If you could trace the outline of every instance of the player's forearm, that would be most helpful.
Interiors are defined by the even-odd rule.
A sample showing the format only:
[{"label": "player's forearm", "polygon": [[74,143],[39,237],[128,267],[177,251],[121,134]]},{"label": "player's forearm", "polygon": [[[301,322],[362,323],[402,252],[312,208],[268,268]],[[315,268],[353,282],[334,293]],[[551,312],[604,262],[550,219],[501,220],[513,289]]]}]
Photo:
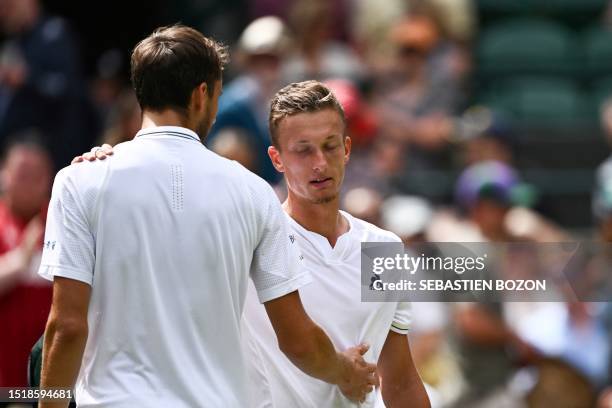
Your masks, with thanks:
[{"label": "player's forearm", "polygon": [[421,380],[417,376],[416,380],[408,381],[400,381],[396,382],[383,380],[381,386],[381,391],[384,403],[387,408],[402,408],[406,407],[421,408],[429,408],[431,407],[429,399]]},{"label": "player's forearm", "polygon": [[[87,339],[88,333],[87,323],[78,322],[61,322],[51,317],[46,327],[43,354],[43,364],[41,376],[41,388],[55,388],[72,389],[75,383],[81,364],[82,357]],[[68,407],[69,400],[59,402],[40,402],[39,408],[53,408]]]},{"label": "player's forearm", "polygon": [[339,353],[337,353],[331,341],[322,329],[315,325],[308,334],[303,337],[301,341],[295,343],[289,347],[282,347],[283,351],[292,362],[301,370],[308,375],[329,383],[338,384],[347,368],[345,358]]},{"label": "player's forearm", "polygon": [[402,407],[430,408],[429,400],[422,381],[413,362],[407,336],[390,330],[380,355],[378,362],[378,372],[381,378],[381,392],[386,408]]}]

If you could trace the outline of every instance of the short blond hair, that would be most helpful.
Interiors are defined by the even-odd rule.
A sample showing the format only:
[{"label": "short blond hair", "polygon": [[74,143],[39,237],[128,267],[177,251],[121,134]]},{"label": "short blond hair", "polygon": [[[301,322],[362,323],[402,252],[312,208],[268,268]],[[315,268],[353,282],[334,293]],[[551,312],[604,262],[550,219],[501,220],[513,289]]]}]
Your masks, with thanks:
[{"label": "short blond hair", "polygon": [[277,92],[270,105],[269,124],[270,132],[272,143],[275,147],[279,148],[278,137],[278,128],[280,123],[284,118],[301,113],[308,113],[320,111],[324,109],[333,109],[337,111],[346,127],[346,122],[344,110],[342,106],[332,91],[324,84],[314,80],[289,84]]}]

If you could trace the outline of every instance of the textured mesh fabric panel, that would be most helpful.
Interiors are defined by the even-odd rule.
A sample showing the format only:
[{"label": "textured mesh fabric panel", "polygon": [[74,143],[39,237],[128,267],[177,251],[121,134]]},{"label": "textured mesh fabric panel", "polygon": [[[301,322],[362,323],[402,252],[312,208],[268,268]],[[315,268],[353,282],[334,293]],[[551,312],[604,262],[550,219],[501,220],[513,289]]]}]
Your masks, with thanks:
[{"label": "textured mesh fabric panel", "polygon": [[268,291],[285,284],[300,274],[301,270],[297,245],[289,237],[290,233],[284,212],[276,195],[270,186],[262,182],[249,185],[250,200],[256,207],[256,220],[261,232],[259,241],[254,254],[251,266],[251,276],[258,292]]},{"label": "textured mesh fabric panel", "polygon": [[172,204],[171,206],[174,211],[182,211],[184,208],[184,185],[183,166],[180,164],[172,164],[170,168],[172,183]]},{"label": "textured mesh fabric panel", "polygon": [[71,178],[62,170],[55,179],[47,220],[41,265],[41,274],[49,279],[49,274],[53,274],[57,271],[50,271],[49,268],[62,269],[61,276],[70,277],[73,270],[75,279],[83,280],[88,277],[91,284],[95,260],[95,250],[94,237],[89,224],[88,214],[91,214],[96,202],[96,193],[93,188],[85,189],[82,199],[79,195]]}]

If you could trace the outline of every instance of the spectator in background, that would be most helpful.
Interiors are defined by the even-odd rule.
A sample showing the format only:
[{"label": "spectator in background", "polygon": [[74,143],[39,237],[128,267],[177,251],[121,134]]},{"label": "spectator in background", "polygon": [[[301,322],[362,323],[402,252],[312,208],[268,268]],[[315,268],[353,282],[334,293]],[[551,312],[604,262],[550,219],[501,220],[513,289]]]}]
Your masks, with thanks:
[{"label": "spectator in background", "polygon": [[[612,242],[612,157],[610,157],[598,167],[596,175],[595,191],[593,195],[593,212],[597,221],[597,234],[600,241],[609,243]],[[612,345],[612,304],[608,303],[603,312],[603,320],[606,326],[609,341]],[[598,408],[608,408],[612,407],[612,387],[608,387],[601,395]],[[609,126],[604,127],[607,137],[612,136],[612,103],[607,103],[607,109],[603,110],[608,112],[607,122],[603,122]],[[608,363],[608,374],[607,383],[612,385],[612,351]],[[612,262],[612,252],[608,247],[606,253],[608,257],[607,262]]]},{"label": "spectator in background", "polygon": [[357,154],[345,177],[345,188],[367,187],[377,191],[384,196],[397,192],[397,179],[400,178],[404,166],[403,145],[397,140],[390,138],[380,137],[375,140],[368,151],[363,151]]},{"label": "spectator in background", "polygon": [[[427,20],[433,23],[438,34],[438,40],[428,55],[428,68],[431,82],[442,82],[447,86],[451,86],[457,89],[456,103],[460,106],[464,101],[465,83],[472,68],[470,45],[469,40],[474,30],[467,27],[458,28],[453,19],[461,14],[470,15],[468,4],[471,0],[409,0],[410,5],[409,18]],[[470,17],[467,17],[468,22]]]},{"label": "spectator in background", "polygon": [[381,209],[382,223],[382,227],[391,231],[398,235],[406,245],[415,242],[422,242],[426,241],[425,233],[433,215],[433,210],[428,201],[420,197],[412,196],[395,195],[388,198],[383,202]]},{"label": "spectator in background", "polygon": [[267,122],[269,101],[280,86],[280,64],[287,46],[288,39],[284,23],[276,17],[268,16],[255,20],[243,31],[238,44],[239,57],[242,61],[243,73],[229,84],[224,90],[219,102],[219,108],[215,124],[207,140],[207,145],[211,146],[223,128],[229,127],[241,129],[247,136],[255,151],[254,172],[269,182],[274,183],[280,180],[280,176],[275,170],[267,156],[267,148],[271,144]]},{"label": "spectator in background", "polygon": [[458,73],[467,68],[466,52],[476,28],[476,11],[472,0],[389,0],[382,2],[375,0],[354,0],[354,6],[351,31],[358,49],[361,53],[370,71],[376,76],[383,75],[393,64],[393,46],[388,40],[388,29],[398,23],[406,15],[424,14],[435,15],[441,29],[450,42],[450,47],[459,52],[455,54],[457,64],[449,64],[459,69]]},{"label": "spectator in background", "polygon": [[[459,398],[452,406],[461,407],[494,407],[516,406],[517,402],[511,394],[507,392],[507,383],[514,370],[515,361],[530,361],[535,355],[533,349],[516,334],[505,321],[503,315],[503,304],[498,302],[488,303],[464,303],[456,305],[452,316],[454,335],[453,341],[459,354],[459,367],[465,382],[465,386]],[[508,166],[495,162],[484,162],[469,167],[460,175],[456,189],[456,201],[466,214],[466,220],[451,220],[447,214],[439,213],[432,222],[427,234],[431,242],[506,242],[516,240],[506,228],[505,217],[514,202],[513,190],[519,183],[518,175]]]},{"label": "spectator in background", "polygon": [[472,0],[408,0],[412,3],[429,3],[432,7],[436,9],[440,24],[449,38],[456,44],[468,44],[473,38],[475,34],[477,26],[476,3]]},{"label": "spectator in background", "polygon": [[445,145],[452,131],[452,123],[449,116],[457,109],[459,95],[457,87],[441,81],[432,81],[432,67],[428,63],[434,49],[441,41],[439,29],[431,18],[424,16],[407,17],[392,28],[390,36],[397,49],[397,65],[387,83],[381,84],[378,106],[384,133],[396,138],[429,150],[439,149]]},{"label": "spectator in background", "polygon": [[394,64],[394,45],[388,41],[389,28],[401,20],[408,10],[408,2],[404,0],[387,0],[383,2],[376,0],[353,0],[354,8],[351,21],[351,33],[356,46],[363,58],[368,71],[374,77],[385,75]]},{"label": "spectator in background", "polygon": [[470,166],[463,171],[458,180],[456,187],[456,201],[466,213],[467,217],[475,226],[485,240],[495,242],[507,242],[517,240],[507,228],[505,218],[512,205],[516,203],[518,198],[517,193],[520,183],[518,175],[514,169],[502,163],[493,161],[485,161]]},{"label": "spectator in background", "polygon": [[121,96],[129,86],[126,82],[124,76],[124,56],[119,49],[114,48],[103,52],[97,59],[95,76],[92,80],[90,86],[90,91],[95,109],[99,119],[100,123],[106,124],[110,113],[113,109],[114,105],[120,100]]},{"label": "spectator in background", "polygon": [[[612,242],[612,217],[608,216],[612,207],[612,183],[609,182],[612,180],[612,154],[604,162],[600,164],[596,171],[595,178],[595,188],[592,199],[592,210],[598,225],[599,235],[604,242]],[[608,98],[602,105],[600,109],[600,120],[605,139],[608,145],[612,147],[612,98]]]},{"label": "spectator in background", "polygon": [[[269,15],[277,16],[287,22],[295,3],[301,0],[248,0],[249,6],[250,18],[253,19]],[[325,0],[330,6],[330,11],[332,22],[332,34],[334,39],[342,40],[346,40],[348,32],[348,19],[351,17],[354,0]]]},{"label": "spectator in background", "polygon": [[612,146],[612,98],[608,98],[601,106],[600,111],[600,119],[601,125],[606,141],[611,148]]},{"label": "spectator in background", "polygon": [[39,0],[0,0],[0,28],[5,36],[5,40],[0,51],[0,139],[5,138],[11,133],[33,127],[41,129],[47,138],[46,143],[49,147],[56,167],[61,167],[67,164],[75,154],[82,151],[94,141],[92,125],[95,121],[95,116],[86,100],[85,87],[81,74],[80,59],[75,40],[62,19],[44,14]]},{"label": "spectator in background", "polygon": [[415,14],[406,17],[390,29],[390,39],[396,48],[396,63],[392,71],[387,75],[377,78],[373,99],[379,119],[381,136],[395,139],[402,151],[404,166],[400,188],[403,193],[420,195],[432,200],[438,199],[447,190],[442,186],[451,180],[440,180],[440,170],[449,170],[451,162],[449,144],[454,133],[454,115],[459,108],[464,94],[459,79],[451,65],[452,48],[446,48],[448,44],[434,18],[426,14]]},{"label": "spectator in background", "polygon": [[381,225],[380,221],[382,198],[380,194],[375,190],[364,187],[359,187],[347,191],[342,198],[341,207],[350,214],[374,225]]},{"label": "spectator in background", "polygon": [[[597,232],[598,240],[604,242],[612,243],[612,155],[599,166],[596,172],[596,176],[595,189],[592,202],[593,210],[597,224]],[[612,145],[612,99],[608,99],[603,104],[601,108],[601,123],[604,134],[609,145]],[[608,342],[612,349],[612,304],[608,302],[602,313],[602,320],[607,330]],[[608,408],[612,407],[612,387],[610,385],[601,392],[598,403],[597,408]],[[608,364],[608,374],[606,384],[612,384],[612,351],[611,349]],[[607,248],[607,253],[608,257],[607,262],[610,262],[609,248]],[[612,7],[609,7],[608,14],[612,15],[611,11]]]},{"label": "spectator in background", "polygon": [[[37,277],[36,272],[39,262],[42,237],[52,178],[52,164],[49,154],[35,137],[30,132],[27,136],[22,135],[8,146],[4,154],[0,176],[2,187],[2,195],[0,201],[0,321],[2,325],[0,343],[0,387],[27,387],[27,364],[28,356],[33,345],[43,332],[50,307],[52,291],[51,284]],[[46,245],[56,245],[51,242]]]},{"label": "spectator in background", "polygon": [[516,140],[509,123],[503,119],[500,115],[486,107],[482,106],[475,106],[466,110],[456,122],[456,127],[455,138],[460,144],[462,165],[467,166],[486,161],[497,161],[511,166],[513,162],[513,153]]},{"label": "spectator in background", "polygon": [[[456,120],[455,140],[460,146],[460,161],[463,166],[472,166],[481,163],[488,163],[495,162],[510,169],[514,162],[514,153],[517,143],[516,137],[510,124],[504,117],[484,106],[474,106],[465,111],[461,117]],[[536,242],[558,242],[571,240],[568,233],[560,227],[530,208],[535,204],[538,198],[538,193],[532,185],[522,182],[512,188],[513,200],[521,205],[511,207],[504,217],[504,227],[514,238]]]},{"label": "spectator in background", "polygon": [[112,146],[132,139],[140,128],[141,122],[141,110],[133,90],[127,87],[118,97],[112,106],[108,115],[106,127],[102,137],[102,142]]},{"label": "spectator in background", "polygon": [[365,75],[364,67],[356,54],[349,46],[333,40],[333,4],[326,0],[297,0],[289,15],[289,24],[295,37],[294,53],[289,54],[284,64],[283,71],[285,82],[297,82],[310,79],[324,80],[334,78],[341,78],[359,82]]},{"label": "spectator in background", "polygon": [[236,161],[249,170],[253,172],[257,171],[255,166],[256,158],[256,153],[252,146],[248,136],[245,132],[238,128],[227,127],[219,131],[219,132],[210,146],[212,151],[228,159]]},{"label": "spectator in background", "polygon": [[[530,305],[528,313],[516,324],[520,336],[538,349],[547,359],[537,363],[540,374],[537,383],[528,395],[530,405],[546,404],[552,406],[595,406],[595,391],[611,383],[612,331],[612,310],[609,303],[589,303],[609,300],[611,289],[609,275],[612,258],[609,245],[598,245],[597,242],[609,242],[612,238],[611,230],[612,221],[612,162],[608,161],[598,169],[596,187],[593,197],[593,208],[597,224],[597,234],[593,242],[586,242],[572,254],[571,261],[563,262],[563,276],[569,281],[564,291],[566,302]],[[609,389],[601,393],[597,408],[610,408],[612,401]]]},{"label": "spectator in background", "polygon": [[[597,236],[598,240],[603,242],[612,243],[612,157],[603,162],[597,170],[596,187],[593,197],[593,210],[597,223]],[[602,314],[602,321],[607,331],[608,343],[610,347],[609,352],[609,358],[607,362],[608,368],[606,383],[608,385],[600,394],[597,408],[612,408],[612,303],[608,302],[603,309]],[[608,118],[607,124],[611,127],[606,127],[606,136],[612,135],[612,103],[607,103],[607,108],[604,112],[608,111],[608,115],[601,115]],[[608,246],[605,256],[607,265],[612,261],[612,252]]]}]

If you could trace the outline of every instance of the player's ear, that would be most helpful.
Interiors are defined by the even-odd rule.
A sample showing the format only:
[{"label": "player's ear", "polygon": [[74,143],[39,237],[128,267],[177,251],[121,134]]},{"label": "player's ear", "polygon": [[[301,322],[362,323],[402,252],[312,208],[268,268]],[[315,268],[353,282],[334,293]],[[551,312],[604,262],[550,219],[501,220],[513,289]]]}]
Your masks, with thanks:
[{"label": "player's ear", "polygon": [[196,111],[200,111],[206,108],[206,104],[208,103],[209,98],[208,94],[209,90],[206,82],[203,82],[197,86],[193,91],[191,97],[191,105]]},{"label": "player's ear", "polygon": [[346,164],[349,161],[352,143],[352,141],[350,137],[349,136],[345,136],[344,143],[344,147],[345,151],[344,160]]},{"label": "player's ear", "polygon": [[282,173],[284,172],[284,168],[280,154],[279,150],[274,146],[273,145],[268,147],[268,154],[273,165],[278,172]]}]

